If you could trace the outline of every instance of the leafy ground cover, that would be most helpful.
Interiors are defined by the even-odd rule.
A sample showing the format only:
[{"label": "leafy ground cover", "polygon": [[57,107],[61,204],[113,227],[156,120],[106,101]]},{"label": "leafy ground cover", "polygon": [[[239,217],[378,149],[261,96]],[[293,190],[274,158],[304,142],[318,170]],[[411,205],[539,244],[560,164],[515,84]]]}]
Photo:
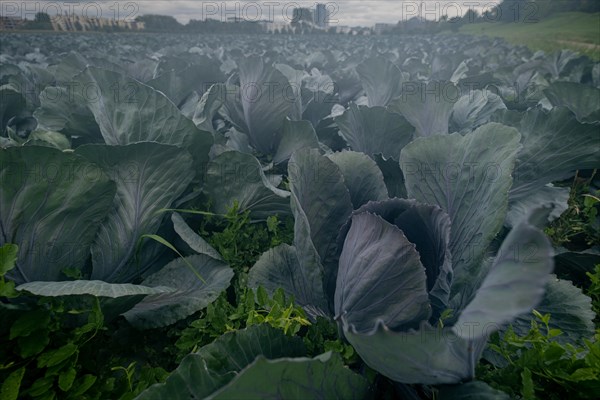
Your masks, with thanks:
[{"label": "leafy ground cover", "polygon": [[533,51],[542,50],[548,52],[552,52],[564,49],[570,49],[587,55],[596,61],[600,60],[600,14],[588,13],[570,12],[551,15],[546,17],[536,18],[534,14],[526,21],[503,23],[496,23],[486,22],[467,24],[460,28],[461,33],[476,35],[484,35],[503,38],[516,45],[525,45]]},{"label": "leafy ground cover", "polygon": [[380,398],[432,399],[481,398],[595,398],[600,388],[599,311],[600,307],[599,188],[600,64],[569,50],[543,54],[485,37],[338,37],[210,36],[208,41],[185,35],[9,35],[0,55],[0,185],[0,395],[1,399]]}]

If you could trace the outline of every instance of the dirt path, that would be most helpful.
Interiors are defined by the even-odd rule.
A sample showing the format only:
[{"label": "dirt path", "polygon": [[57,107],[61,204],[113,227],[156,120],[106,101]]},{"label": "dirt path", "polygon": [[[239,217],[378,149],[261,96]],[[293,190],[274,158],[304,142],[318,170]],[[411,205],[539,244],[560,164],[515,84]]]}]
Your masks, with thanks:
[{"label": "dirt path", "polygon": [[600,49],[600,45],[596,44],[582,42],[566,40],[558,40],[557,43],[567,44],[594,51],[599,51]]}]

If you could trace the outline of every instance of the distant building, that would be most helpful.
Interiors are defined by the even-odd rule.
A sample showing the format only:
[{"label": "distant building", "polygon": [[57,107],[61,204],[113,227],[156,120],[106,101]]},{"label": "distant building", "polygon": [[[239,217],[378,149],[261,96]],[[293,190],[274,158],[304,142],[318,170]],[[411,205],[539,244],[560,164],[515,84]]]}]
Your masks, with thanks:
[{"label": "distant building", "polygon": [[24,25],[25,21],[25,20],[19,18],[11,17],[0,16],[0,30],[14,30],[19,29]]},{"label": "distant building", "polygon": [[394,24],[382,23],[376,23],[374,27],[374,33],[378,35],[381,35],[388,32],[392,30],[395,26]]},{"label": "distant building", "polygon": [[267,33],[285,33],[289,31],[290,27],[290,25],[286,23],[282,22],[262,21],[258,22],[264,29]]},{"label": "distant building", "polygon": [[313,11],[308,8],[295,8],[293,11],[292,24],[297,24],[303,22],[314,24],[315,21]]},{"label": "distant building", "polygon": [[332,33],[348,35],[370,35],[371,33],[371,29],[369,28],[361,27],[339,26],[340,25],[332,27],[328,30]]},{"label": "distant building", "polygon": [[335,29],[336,29],[336,33],[341,34],[349,34],[352,32],[352,28],[348,26],[336,26]]},{"label": "distant building", "polygon": [[315,23],[318,27],[325,28],[329,26],[329,13],[325,4],[317,4],[316,6],[315,17]]},{"label": "distant building", "polygon": [[58,15],[51,18],[53,30],[58,31],[79,31],[84,32],[89,31],[114,30],[144,30],[145,26],[144,22],[136,21],[128,21],[103,18],[92,18],[76,15]]}]

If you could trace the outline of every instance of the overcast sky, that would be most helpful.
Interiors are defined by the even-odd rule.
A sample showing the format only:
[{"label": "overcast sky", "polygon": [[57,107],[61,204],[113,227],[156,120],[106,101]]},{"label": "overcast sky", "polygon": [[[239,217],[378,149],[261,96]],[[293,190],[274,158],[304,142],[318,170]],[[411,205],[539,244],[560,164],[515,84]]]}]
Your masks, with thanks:
[{"label": "overcast sky", "polygon": [[[201,0],[134,0],[128,1],[118,0],[64,0],[18,1],[0,0],[0,14],[31,18],[38,11],[46,12],[51,15],[67,13],[92,17],[100,16],[106,18],[132,19],[139,15],[150,14],[159,14],[173,16],[182,23],[186,23],[191,19],[199,19],[210,18],[222,20],[236,16],[248,20],[274,20],[280,22],[288,20],[292,17],[293,9],[297,7],[305,7],[313,9],[318,1],[295,0],[291,1],[280,0],[276,1],[228,0],[207,1]],[[464,15],[471,7],[479,11],[500,0],[457,0],[427,0],[423,1],[401,0],[341,0],[337,1],[321,1],[330,12],[330,25],[371,26],[377,23],[394,23],[420,15],[430,19],[438,19],[445,14],[451,16]]]}]

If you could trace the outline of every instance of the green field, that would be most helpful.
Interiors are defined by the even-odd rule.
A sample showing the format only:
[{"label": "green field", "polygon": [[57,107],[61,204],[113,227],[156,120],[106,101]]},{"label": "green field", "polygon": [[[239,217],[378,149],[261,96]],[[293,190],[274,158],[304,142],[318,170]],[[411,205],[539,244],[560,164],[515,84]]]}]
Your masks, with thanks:
[{"label": "green field", "polygon": [[0,41],[0,400],[37,400],[342,399],[347,400],[600,399],[600,140],[599,62],[569,52],[533,54],[527,47],[482,35],[428,33],[450,25],[414,24],[424,31],[393,35],[140,33],[93,32],[6,32]]},{"label": "green field", "polygon": [[589,14],[589,13],[572,12],[564,13],[541,19],[536,23],[510,23],[506,24],[494,23],[479,23],[462,26],[459,32],[469,34],[501,37],[514,44],[523,44],[534,50],[553,51],[566,48],[586,54],[595,60],[600,60],[600,13]]}]

